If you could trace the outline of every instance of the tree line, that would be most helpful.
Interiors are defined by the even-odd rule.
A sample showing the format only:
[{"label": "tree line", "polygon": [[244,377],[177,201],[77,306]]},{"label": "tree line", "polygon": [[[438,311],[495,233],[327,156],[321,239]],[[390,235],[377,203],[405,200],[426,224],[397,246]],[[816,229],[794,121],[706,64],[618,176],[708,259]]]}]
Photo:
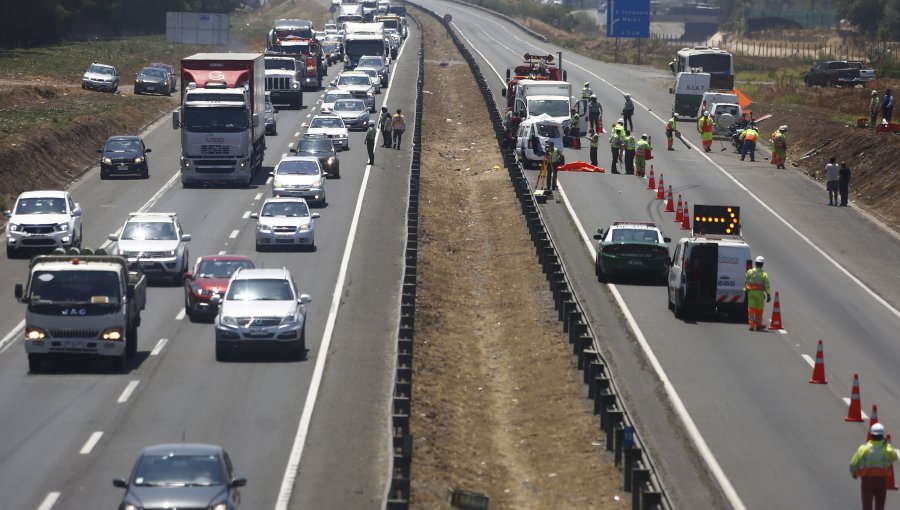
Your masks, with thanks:
[{"label": "tree line", "polygon": [[230,13],[242,4],[242,0],[0,0],[0,48],[30,47],[70,40],[79,40],[116,37],[126,35],[156,34],[165,32],[166,12],[175,11],[221,13]]}]

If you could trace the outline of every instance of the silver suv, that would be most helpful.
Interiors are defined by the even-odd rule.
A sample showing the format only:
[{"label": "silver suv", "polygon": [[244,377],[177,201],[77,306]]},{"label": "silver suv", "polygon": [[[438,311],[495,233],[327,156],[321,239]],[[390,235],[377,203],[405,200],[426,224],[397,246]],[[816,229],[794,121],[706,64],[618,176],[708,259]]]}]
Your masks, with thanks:
[{"label": "silver suv", "polygon": [[82,79],[82,88],[112,92],[116,92],[119,85],[119,75],[115,67],[108,65],[94,62],[85,72]]},{"label": "silver suv", "polygon": [[184,274],[189,268],[189,251],[186,243],[191,240],[191,234],[184,234],[176,213],[131,213],[118,234],[110,234],[108,238],[116,243],[112,249],[112,254],[124,256],[128,260],[130,265],[134,265],[150,277],[154,276],[169,277],[175,285],[182,283]]},{"label": "silver suv", "polygon": [[20,248],[59,248],[80,247],[82,238],[82,217],[81,208],[66,191],[31,191],[22,193],[18,198],[12,210],[8,210],[3,213],[9,220],[6,230],[7,236],[6,249],[8,258],[14,258]]},{"label": "silver suv", "polygon": [[302,360],[306,358],[305,334],[306,304],[312,301],[310,295],[298,293],[290,271],[286,269],[238,269],[232,276],[224,298],[219,305],[219,312],[215,319],[215,349],[217,361],[223,361],[240,348],[273,347],[286,349],[294,359]]}]

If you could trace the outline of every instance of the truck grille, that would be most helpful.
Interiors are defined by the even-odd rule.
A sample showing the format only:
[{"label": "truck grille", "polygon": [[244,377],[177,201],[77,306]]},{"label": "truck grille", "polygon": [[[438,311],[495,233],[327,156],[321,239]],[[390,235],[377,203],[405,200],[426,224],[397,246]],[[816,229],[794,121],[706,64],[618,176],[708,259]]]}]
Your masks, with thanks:
[{"label": "truck grille", "polygon": [[205,145],[201,145],[201,156],[224,156],[231,155],[231,150],[229,145],[215,144],[207,144]]},{"label": "truck grille", "polygon": [[276,90],[291,90],[291,77],[285,77],[271,76],[265,78],[265,90],[269,91]]},{"label": "truck grille", "polygon": [[239,325],[245,327],[251,326],[260,327],[273,326],[278,325],[282,322],[282,317],[239,317],[235,319]]},{"label": "truck grille", "polygon": [[99,334],[99,330],[64,330],[52,329],[48,331],[53,338],[96,338]]},{"label": "truck grille", "polygon": [[30,234],[48,234],[54,232],[54,225],[25,225],[22,227],[24,232]]}]

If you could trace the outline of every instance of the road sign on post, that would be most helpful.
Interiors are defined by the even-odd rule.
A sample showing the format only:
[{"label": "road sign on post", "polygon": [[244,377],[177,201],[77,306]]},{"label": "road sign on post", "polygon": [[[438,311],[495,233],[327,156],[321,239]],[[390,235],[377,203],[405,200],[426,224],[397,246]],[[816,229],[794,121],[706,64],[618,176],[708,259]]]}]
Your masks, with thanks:
[{"label": "road sign on post", "polygon": [[650,38],[650,0],[607,0],[607,37],[618,38]]}]

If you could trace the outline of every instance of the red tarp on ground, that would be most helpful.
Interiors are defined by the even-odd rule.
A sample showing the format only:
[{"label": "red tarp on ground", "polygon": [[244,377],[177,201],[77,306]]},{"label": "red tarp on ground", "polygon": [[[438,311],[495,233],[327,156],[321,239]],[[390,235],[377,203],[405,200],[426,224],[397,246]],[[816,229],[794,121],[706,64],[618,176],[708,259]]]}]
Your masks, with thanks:
[{"label": "red tarp on ground", "polygon": [[875,129],[875,133],[885,133],[883,132],[891,133],[895,133],[900,132],[900,124],[895,123],[885,124],[882,123],[877,125]]},{"label": "red tarp on ground", "polygon": [[559,171],[582,172],[594,172],[605,173],[605,168],[599,167],[594,166],[588,163],[581,161],[577,161],[561,165],[556,169]]}]

